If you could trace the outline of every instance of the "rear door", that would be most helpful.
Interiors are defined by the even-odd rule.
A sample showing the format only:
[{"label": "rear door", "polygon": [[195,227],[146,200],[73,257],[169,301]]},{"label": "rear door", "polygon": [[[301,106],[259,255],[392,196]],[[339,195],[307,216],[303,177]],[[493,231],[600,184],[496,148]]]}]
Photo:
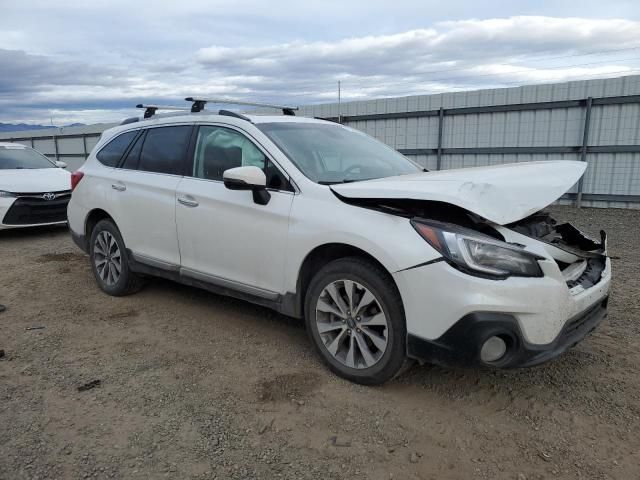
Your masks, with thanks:
[{"label": "rear door", "polygon": [[[245,132],[228,126],[203,125],[198,128],[195,137],[192,166],[178,186],[176,216],[181,254],[182,274],[204,281],[269,299],[274,299],[282,292],[284,281],[284,268],[290,211],[295,192],[287,176]],[[254,165],[264,170],[267,178],[267,184],[271,197],[267,205],[258,205],[253,200],[252,192],[227,189],[222,180],[223,172],[231,167]]]},{"label": "rear door", "polygon": [[192,125],[177,125],[150,128],[142,130],[122,160],[111,185],[111,209],[125,243],[136,259],[156,267],[177,269],[180,263],[180,257],[175,219],[175,201],[176,190],[184,171],[187,151],[192,130]]}]

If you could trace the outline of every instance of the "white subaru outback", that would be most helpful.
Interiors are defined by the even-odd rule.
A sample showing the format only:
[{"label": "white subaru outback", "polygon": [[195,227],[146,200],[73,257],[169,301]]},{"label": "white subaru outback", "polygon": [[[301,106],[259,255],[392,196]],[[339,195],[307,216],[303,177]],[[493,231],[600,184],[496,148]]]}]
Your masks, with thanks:
[{"label": "white subaru outback", "polygon": [[604,231],[598,241],[587,237],[570,224],[557,222],[542,210],[572,187],[585,172],[584,162],[547,161],[429,172],[382,143],[352,128],[321,120],[291,116],[246,116],[225,111],[158,115],[107,130],[81,169],[72,175],[72,196],[67,213],[74,242],[88,254],[98,287],[111,295],[127,295],[139,289],[145,276],[159,276],[270,307],[286,315],[304,319],[311,340],[331,371],[362,384],[379,384],[393,377],[409,359],[449,366],[525,367],[539,364],[557,356],[584,338],[606,315],[611,274]]}]

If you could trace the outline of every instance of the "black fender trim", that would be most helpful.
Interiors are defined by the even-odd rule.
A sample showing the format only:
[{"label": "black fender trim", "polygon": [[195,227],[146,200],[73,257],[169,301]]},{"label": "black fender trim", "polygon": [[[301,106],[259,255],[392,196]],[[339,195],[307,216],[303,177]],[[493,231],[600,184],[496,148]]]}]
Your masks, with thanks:
[{"label": "black fender trim", "polygon": [[69,230],[70,234],[74,243],[84,252],[88,254],[89,252],[88,243],[85,235],[79,234],[70,229]]},{"label": "black fender trim", "polygon": [[180,283],[186,285],[203,289],[215,294],[232,297],[269,308],[285,315],[294,317],[298,317],[293,310],[292,302],[290,297],[292,294],[281,295],[266,298],[240,289],[234,288],[227,284],[214,283],[203,278],[197,278],[190,275],[186,275],[178,268],[173,268],[166,266],[162,267],[157,264],[146,263],[145,259],[132,253],[131,250],[127,249],[130,269],[139,274],[159,277]]}]

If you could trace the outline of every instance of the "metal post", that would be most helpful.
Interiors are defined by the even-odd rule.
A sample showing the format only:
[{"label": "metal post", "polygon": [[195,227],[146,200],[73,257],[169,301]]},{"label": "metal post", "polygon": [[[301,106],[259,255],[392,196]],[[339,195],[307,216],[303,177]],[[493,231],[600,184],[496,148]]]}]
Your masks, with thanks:
[{"label": "metal post", "polygon": [[[586,99],[586,106],[584,126],[583,133],[583,137],[580,156],[580,161],[586,162],[587,149],[588,145],[590,124],[591,111],[593,99],[591,96]],[[581,177],[578,183],[578,189],[576,199],[576,207],[580,209],[582,205],[583,183],[583,177]]]},{"label": "metal post", "polygon": [[342,124],[341,105],[341,82],[342,81],[338,80],[338,123]]},{"label": "metal post", "polygon": [[30,140],[31,148],[34,148],[35,144],[34,141],[34,137],[31,137]]},{"label": "metal post", "polygon": [[86,160],[88,156],[86,140],[86,134],[84,134],[82,135],[83,147],[83,151],[85,160]]},{"label": "metal post", "polygon": [[59,161],[59,156],[58,141],[57,137],[54,135],[53,137],[54,143],[55,157],[56,161]]},{"label": "metal post", "polygon": [[443,132],[444,114],[444,110],[441,106],[439,110],[438,133],[437,158],[436,170],[441,170],[442,156],[442,142]]}]

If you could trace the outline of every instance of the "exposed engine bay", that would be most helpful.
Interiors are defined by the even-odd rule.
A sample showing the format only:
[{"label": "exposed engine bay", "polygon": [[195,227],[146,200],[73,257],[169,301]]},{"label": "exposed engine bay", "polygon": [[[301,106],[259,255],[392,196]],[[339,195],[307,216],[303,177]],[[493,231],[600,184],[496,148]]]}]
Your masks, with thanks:
[{"label": "exposed engine bay", "polygon": [[[553,250],[549,251],[557,262],[570,289],[576,288],[587,289],[599,282],[606,265],[606,233],[601,229],[599,242],[591,238],[569,223],[558,223],[548,212],[540,211],[522,220],[506,226],[514,231],[543,242],[566,253],[559,255]],[[565,254],[569,254],[575,258],[572,258]]]},{"label": "exposed engine bay", "polygon": [[570,290],[575,293],[589,288],[599,282],[606,265],[606,233],[600,230],[600,241],[594,240],[569,223],[560,223],[547,212],[542,210],[515,222],[501,226],[491,222],[463,208],[443,202],[407,199],[382,199],[346,198],[338,196],[346,203],[412,219],[420,218],[449,223],[473,230],[501,241],[518,244],[517,239],[511,238],[510,231],[541,242],[547,246],[546,250],[554,259],[558,265]]}]

